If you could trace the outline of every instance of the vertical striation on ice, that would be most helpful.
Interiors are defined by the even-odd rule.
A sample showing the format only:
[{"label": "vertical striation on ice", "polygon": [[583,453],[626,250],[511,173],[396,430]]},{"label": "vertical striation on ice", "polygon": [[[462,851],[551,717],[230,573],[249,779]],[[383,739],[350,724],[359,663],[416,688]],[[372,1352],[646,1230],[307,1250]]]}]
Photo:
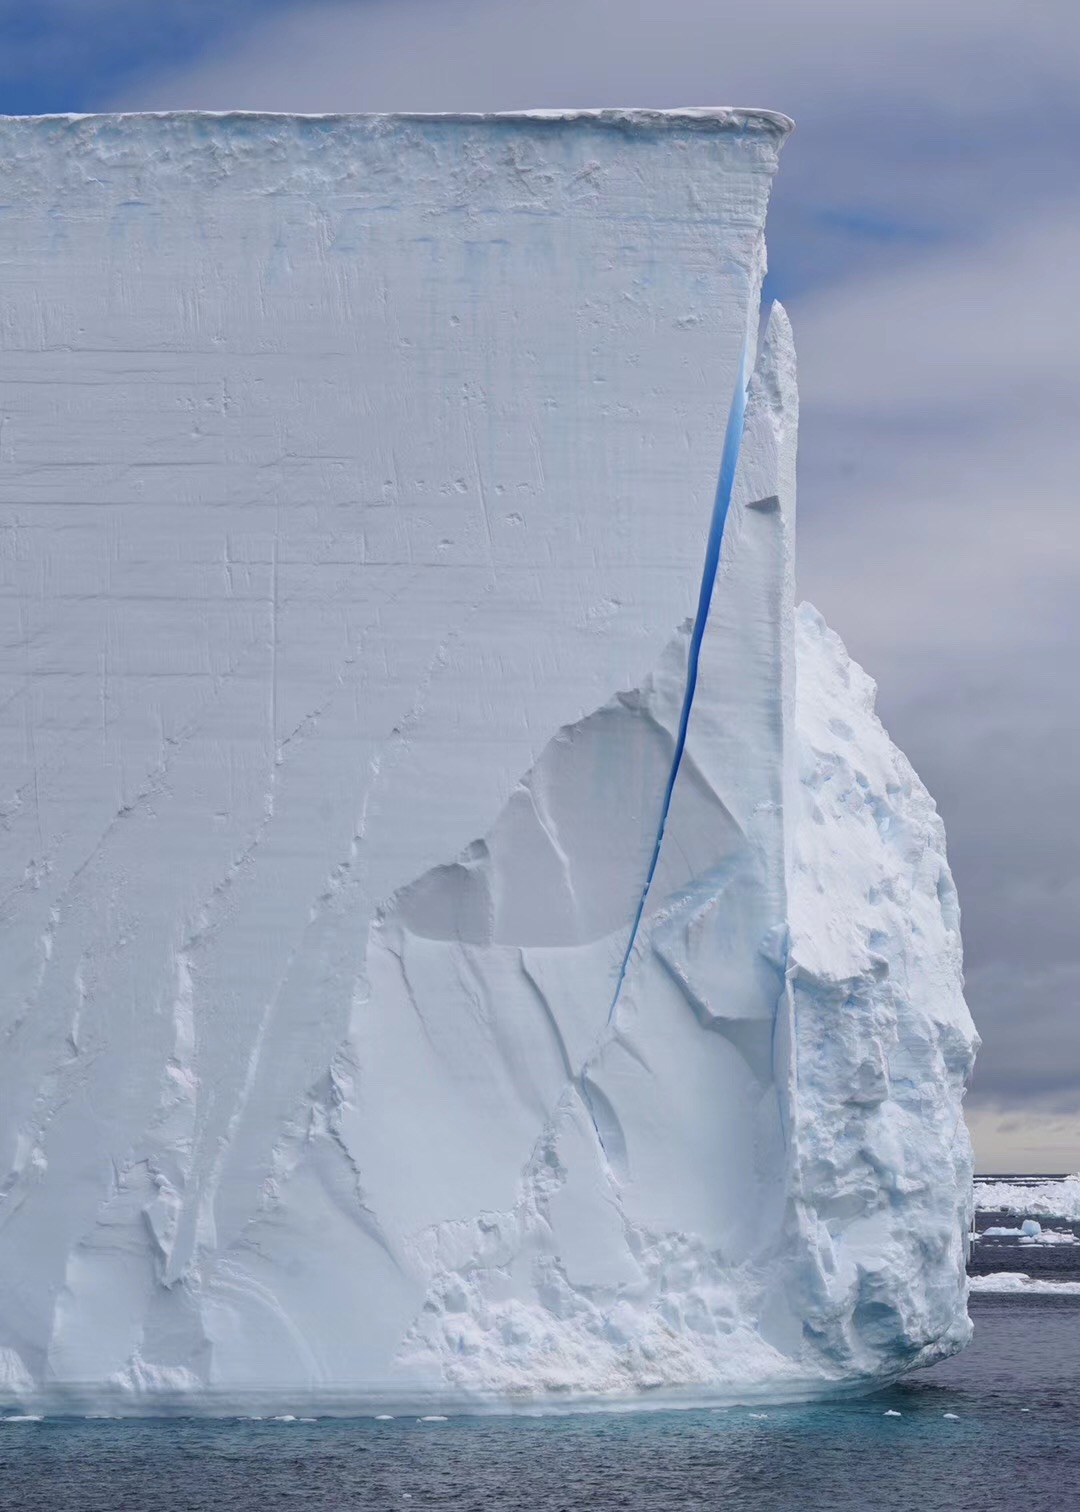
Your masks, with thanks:
[{"label": "vertical striation on ice", "polygon": [[[959,1107],[975,1041],[961,991],[958,913],[934,804],[873,715],[873,686],[794,590],[795,365],[787,316],[774,305],[754,357],[769,187],[788,122],[764,112],[686,111],[445,118],[116,117],[1,120],[0,497],[2,604],[0,1099],[0,1390],[8,1400],[135,1411],[297,1404],[682,1401],[801,1395],[884,1380],[963,1343],[970,1153]],[[724,424],[749,338],[752,373],[713,590],[693,622]]]}]

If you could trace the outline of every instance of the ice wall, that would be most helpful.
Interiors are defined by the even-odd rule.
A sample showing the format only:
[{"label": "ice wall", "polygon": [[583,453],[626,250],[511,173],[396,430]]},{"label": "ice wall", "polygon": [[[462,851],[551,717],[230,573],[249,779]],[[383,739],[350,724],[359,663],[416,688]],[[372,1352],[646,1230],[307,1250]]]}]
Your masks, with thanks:
[{"label": "ice wall", "polygon": [[[795,389],[790,330],[778,309],[757,343],[765,206],[786,121],[761,112],[704,111],[465,118],[100,117],[0,121],[0,511],[1,629],[0,1382],[19,1400],[129,1410],[660,1400],[794,1395],[886,1378],[966,1337],[961,1236],[971,1184],[960,1100],[974,1037],[961,994],[956,906],[934,805],[872,715],[872,686],[793,593]],[[690,721],[655,874],[634,932],[685,702],[688,651],[727,415],[747,349],[754,369]]]}]

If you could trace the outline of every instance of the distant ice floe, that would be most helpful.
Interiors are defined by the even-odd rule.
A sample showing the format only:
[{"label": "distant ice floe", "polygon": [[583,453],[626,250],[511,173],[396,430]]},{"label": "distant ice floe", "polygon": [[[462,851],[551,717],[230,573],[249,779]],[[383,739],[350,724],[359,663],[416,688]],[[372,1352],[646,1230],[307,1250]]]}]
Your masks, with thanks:
[{"label": "distant ice floe", "polygon": [[1011,1294],[1018,1293],[1047,1295],[1080,1296],[1080,1281],[1054,1281],[1033,1279],[1024,1273],[1010,1272],[999,1272],[988,1275],[970,1277],[969,1283],[972,1293],[991,1294]]},{"label": "distant ice floe", "polygon": [[1080,1222],[1080,1172],[1059,1180],[1052,1180],[1036,1184],[1027,1184],[1004,1182],[977,1182],[975,1188],[975,1205],[977,1211],[1034,1214],[1044,1217],[1053,1217],[1073,1222]]}]

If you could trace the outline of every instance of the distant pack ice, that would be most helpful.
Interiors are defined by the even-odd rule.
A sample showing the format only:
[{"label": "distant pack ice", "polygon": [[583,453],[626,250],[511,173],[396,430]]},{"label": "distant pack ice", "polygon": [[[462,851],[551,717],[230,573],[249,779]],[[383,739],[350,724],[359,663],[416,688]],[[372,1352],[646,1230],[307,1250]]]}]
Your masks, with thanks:
[{"label": "distant pack ice", "polygon": [[[874,716],[874,685],[793,588],[796,381],[789,323],[775,305],[758,333],[766,203],[787,121],[765,112],[709,110],[448,118],[126,117],[4,119],[0,133],[0,1401],[74,1411],[362,1411],[794,1398],[881,1382],[964,1344],[972,1164],[960,1104],[976,1038],[963,1000],[957,904],[935,805]],[[747,351],[750,387],[718,571],[698,599],[729,410]],[[701,651],[692,705],[687,698],[689,648]],[[670,784],[685,705],[686,747]]]}]

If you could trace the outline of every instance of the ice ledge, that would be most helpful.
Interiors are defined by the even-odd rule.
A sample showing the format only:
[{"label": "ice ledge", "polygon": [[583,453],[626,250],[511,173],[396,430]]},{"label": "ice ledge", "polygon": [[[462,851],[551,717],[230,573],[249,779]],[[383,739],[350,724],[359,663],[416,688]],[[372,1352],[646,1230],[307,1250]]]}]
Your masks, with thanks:
[{"label": "ice ledge", "polygon": [[686,127],[715,132],[759,131],[784,139],[794,127],[792,119],[781,113],[757,107],[709,107],[641,108],[573,108],[486,112],[310,113],[245,111],[202,111],[192,110],[147,112],[61,113],[25,116],[0,114],[0,121],[82,122],[87,121],[113,122],[143,119],[202,119],[280,122],[357,122],[375,125],[381,122],[514,123],[568,124],[582,121],[623,130]]}]

